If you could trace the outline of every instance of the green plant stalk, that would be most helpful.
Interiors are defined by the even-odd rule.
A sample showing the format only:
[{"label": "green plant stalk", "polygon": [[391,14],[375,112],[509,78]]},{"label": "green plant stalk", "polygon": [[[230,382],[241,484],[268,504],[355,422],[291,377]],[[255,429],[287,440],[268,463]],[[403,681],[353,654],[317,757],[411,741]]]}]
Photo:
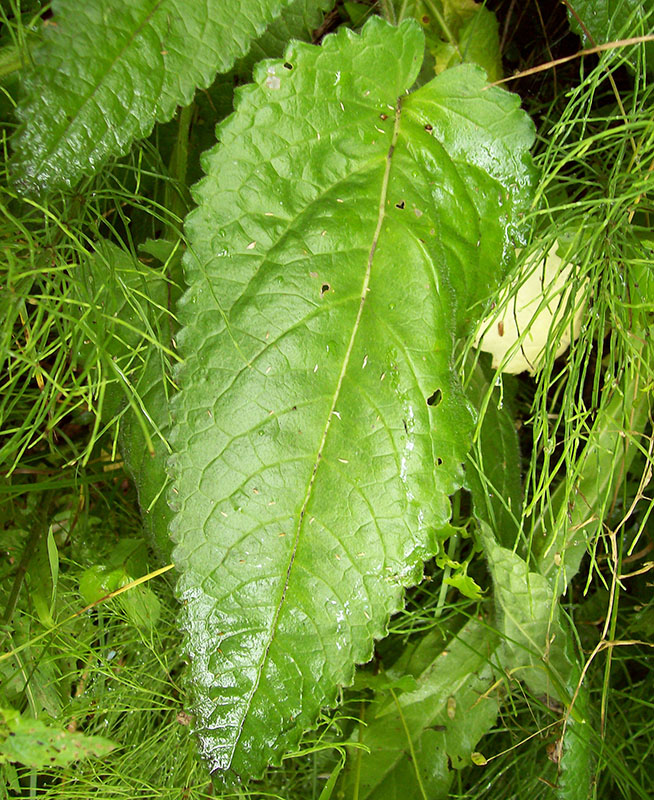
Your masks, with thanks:
[{"label": "green plant stalk", "polygon": [[[175,184],[167,183],[165,193],[165,205],[170,210],[171,214],[178,217],[181,223],[187,212],[189,207],[188,189],[186,189],[187,175],[189,138],[191,123],[196,106],[192,103],[180,109],[178,121],[178,130],[172,155],[170,161],[169,170]],[[168,238],[172,241],[176,241],[180,236],[180,231],[172,223],[168,225]]]},{"label": "green plant stalk", "polygon": [[383,15],[386,20],[391,24],[396,25],[398,22],[396,18],[395,10],[393,5],[392,0],[381,0],[381,6]]},{"label": "green plant stalk", "polygon": [[406,719],[396,693],[392,687],[389,691],[392,697],[404,730],[406,737],[410,754],[410,758],[414,768],[414,772],[422,798],[422,800],[428,800],[419,770],[416,754],[411,733],[407,725]]}]

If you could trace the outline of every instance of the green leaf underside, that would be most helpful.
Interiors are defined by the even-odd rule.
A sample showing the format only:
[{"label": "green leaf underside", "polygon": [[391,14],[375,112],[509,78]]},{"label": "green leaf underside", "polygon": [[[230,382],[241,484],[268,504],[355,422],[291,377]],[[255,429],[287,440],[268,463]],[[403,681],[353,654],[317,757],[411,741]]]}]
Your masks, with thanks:
[{"label": "green leaf underside", "polygon": [[418,686],[413,690],[398,694],[393,702],[376,702],[366,714],[365,725],[360,731],[358,740],[370,749],[369,753],[357,754],[350,779],[358,782],[358,796],[363,800],[389,800],[424,797],[419,788],[417,777],[430,800],[448,797],[456,769],[471,764],[470,757],[481,738],[494,725],[498,711],[497,693],[489,691],[495,679],[491,662],[499,640],[492,630],[477,620],[470,620],[433,660],[417,680]]},{"label": "green leaf underside", "polygon": [[173,323],[166,310],[170,296],[178,296],[177,287],[110,242],[101,240],[84,266],[83,279],[79,288],[81,327],[86,339],[76,353],[82,366],[87,359],[93,364],[98,357],[106,376],[101,413],[103,421],[109,422],[120,414],[119,448],[126,467],[137,487],[147,537],[160,556],[169,562],[171,546],[168,535],[168,524],[171,513],[166,500],[167,473],[165,467],[169,452],[165,439],[171,424],[169,408],[165,358],[161,350],[152,342],[170,337]]},{"label": "green leaf underside", "polygon": [[553,696],[563,703],[568,703],[574,691],[573,678],[577,671],[574,653],[568,630],[563,628],[555,596],[545,577],[538,573],[529,571],[528,564],[514,552],[497,544],[489,527],[482,523],[481,539],[495,588],[497,618],[497,627],[504,639],[501,650],[500,662],[507,671],[526,682],[535,693]]},{"label": "green leaf underside", "polygon": [[421,64],[424,40],[416,23],[394,27],[373,18],[358,37],[344,28],[317,47],[294,43],[283,61],[264,62],[255,71],[256,84],[239,91],[236,113],[218,129],[220,143],[205,159],[206,178],[196,187],[197,210],[188,217],[187,293],[180,305],[181,394],[174,400],[175,553],[195,698],[196,730],[210,767],[253,776],[295,743],[323,706],[335,704],[338,686],[351,683],[355,665],[371,658],[374,639],[385,635],[389,615],[401,607],[403,587],[419,580],[423,561],[433,553],[433,533],[450,518],[449,496],[460,484],[473,421],[451,366],[454,332],[466,324],[468,308],[496,285],[516,214],[530,183],[527,154],[533,131],[516,98],[500,90],[486,90],[479,69],[457,67],[406,98]]},{"label": "green leaf underside", "polygon": [[[654,0],[575,0],[568,5],[568,16],[571,28],[582,40],[584,47],[590,47],[618,39],[650,34],[654,23]],[[646,57],[645,68],[651,74],[654,69],[654,43],[648,42],[644,47]],[[634,66],[637,62],[637,49],[628,55],[628,61]]]},{"label": "green leaf underside", "polygon": [[229,70],[290,0],[83,0],[54,0],[54,17],[45,30],[43,43],[34,53],[35,68],[27,79],[28,98],[18,111],[25,126],[15,142],[18,153],[15,161],[16,175],[22,188],[32,192],[72,185],[84,174],[92,173],[112,155],[125,153],[131,142],[150,133],[155,121],[169,121],[178,105],[188,105],[196,88],[208,88],[217,73]]}]

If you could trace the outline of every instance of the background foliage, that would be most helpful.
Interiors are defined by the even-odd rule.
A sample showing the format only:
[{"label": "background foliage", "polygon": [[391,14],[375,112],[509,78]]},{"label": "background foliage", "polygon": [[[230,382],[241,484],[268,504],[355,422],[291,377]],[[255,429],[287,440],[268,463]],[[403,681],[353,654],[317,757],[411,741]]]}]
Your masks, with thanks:
[{"label": "background foliage", "polygon": [[[281,56],[291,36],[318,43],[328,31],[358,29],[377,13],[396,23],[411,15],[423,29],[426,45],[419,86],[448,67],[452,82],[460,61],[479,63],[491,78],[535,66],[594,43],[650,33],[649,3],[601,2],[590,16],[585,4],[511,3],[426,2],[340,3],[297,1],[220,5],[211,31],[181,3],[84,4],[89,24],[80,29],[76,3],[9,2],[3,5],[0,62],[3,143],[0,440],[2,545],[0,691],[0,765],[7,797],[375,797],[650,797],[652,600],[651,595],[651,389],[652,239],[648,190],[653,155],[648,46],[618,47],[514,81],[538,132],[533,154],[539,177],[534,199],[523,220],[524,246],[503,285],[514,296],[525,279],[524,267],[555,248],[569,269],[561,286],[545,283],[539,304],[560,307],[537,374],[503,375],[490,369],[490,357],[473,347],[486,327],[499,325],[481,290],[468,316],[485,322],[460,326],[455,373],[479,417],[463,488],[452,497],[452,513],[422,582],[410,591],[369,662],[277,768],[228,788],[197,757],[172,572],[152,572],[171,562],[165,464],[171,449],[169,400],[178,389],[176,301],[185,287],[181,259],[190,243],[180,224],[193,204],[189,188],[212,165],[199,154],[215,143],[214,125],[231,112],[235,86],[249,82],[256,61]],[[564,357],[556,358],[558,339],[583,309],[579,337]],[[98,46],[100,26],[109,24],[112,34]],[[93,121],[99,115],[109,122],[100,136]],[[258,67],[259,83],[275,76]]]}]

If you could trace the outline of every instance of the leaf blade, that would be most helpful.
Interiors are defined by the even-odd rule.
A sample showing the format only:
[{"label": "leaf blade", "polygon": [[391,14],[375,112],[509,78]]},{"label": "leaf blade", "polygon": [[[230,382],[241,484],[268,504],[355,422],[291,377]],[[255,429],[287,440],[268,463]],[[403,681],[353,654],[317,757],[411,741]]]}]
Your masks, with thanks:
[{"label": "leaf blade", "polygon": [[75,0],[53,2],[54,19],[45,29],[42,45],[34,52],[35,68],[26,79],[27,99],[18,110],[24,126],[15,141],[14,167],[18,185],[26,192],[34,193],[72,185],[84,174],[97,169],[111,156],[125,153],[133,139],[148,135],[156,121],[168,121],[178,105],[188,105],[196,88],[207,88],[217,73],[228,70],[290,0],[177,0],[89,0],[81,5]]},{"label": "leaf blade", "polygon": [[[366,714],[366,725],[360,727],[358,740],[371,749],[368,754],[360,753],[355,775],[351,774],[345,789],[352,795],[357,794],[361,799],[380,800],[387,798],[422,798],[425,791],[432,800],[440,800],[449,796],[455,771],[471,763],[473,752],[480,739],[494,724],[499,708],[498,697],[491,690],[494,678],[493,659],[500,640],[493,630],[474,618],[468,622],[448,641],[443,641],[431,661],[417,678],[417,688],[401,693],[394,703],[387,702],[387,692],[380,691]],[[407,758],[407,737],[411,739],[414,758]]]},{"label": "leaf blade", "polygon": [[[403,587],[416,581],[432,548],[431,533],[449,519],[449,494],[459,486],[472,420],[452,366],[453,337],[458,323],[451,282],[459,284],[463,302],[498,279],[482,258],[499,267],[507,224],[497,216],[480,248],[480,218],[487,219],[502,182],[474,164],[462,179],[456,162],[430,133],[440,129],[439,104],[427,92],[398,101],[415,80],[423,50],[422,34],[413,23],[394,28],[372,19],[359,37],[345,30],[326,38],[321,49],[294,43],[283,62],[268,62],[255,70],[256,85],[241,91],[236,113],[219,130],[220,145],[205,158],[206,177],[195,190],[199,206],[186,222],[192,254],[186,261],[188,290],[179,309],[185,328],[177,341],[186,361],[178,377],[183,390],[174,402],[176,425],[173,438],[176,504],[174,561],[182,573],[177,587],[184,604],[182,623],[187,632],[201,748],[213,768],[254,776],[313,723],[319,707],[335,703],[337,687],[352,682],[354,664],[370,659],[374,639],[384,635],[389,615],[400,607]],[[455,240],[448,214],[433,216],[443,186],[461,214]],[[459,75],[459,88],[485,98],[481,73],[465,68]],[[507,126],[518,120],[525,147],[532,141],[514,100],[506,96]],[[451,272],[465,261],[480,280],[467,282]],[[469,191],[465,182],[474,177],[480,192]]]}]

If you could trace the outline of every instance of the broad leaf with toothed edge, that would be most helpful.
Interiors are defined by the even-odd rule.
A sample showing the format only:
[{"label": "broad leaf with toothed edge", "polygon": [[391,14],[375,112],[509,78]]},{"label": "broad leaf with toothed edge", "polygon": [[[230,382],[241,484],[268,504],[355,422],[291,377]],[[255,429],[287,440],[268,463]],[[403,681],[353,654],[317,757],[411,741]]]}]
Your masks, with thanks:
[{"label": "broad leaf with toothed edge", "polygon": [[236,111],[218,130],[219,145],[204,158],[206,176],[194,190],[199,207],[188,217],[187,292],[178,308],[184,328],[177,342],[185,362],[178,376],[181,390],[174,402],[174,560],[181,573],[178,585],[194,697],[195,727],[210,768],[253,777],[297,743],[302,731],[314,724],[320,708],[336,703],[338,687],[352,682],[355,665],[371,658],[375,639],[385,635],[389,616],[402,606],[403,588],[420,580],[423,562],[436,551],[435,533],[450,519],[449,495],[463,483],[462,465],[471,438],[472,418],[452,364],[455,335],[469,326],[471,312],[499,282],[518,214],[528,198],[531,176],[528,153],[534,133],[515,96],[485,85],[482,71],[469,65],[451,69],[409,96],[423,56],[424,36],[413,21],[395,28],[372,18],[359,36],[344,28],[317,47],[293,43],[282,61],[266,61],[255,69],[255,84],[238,91]]},{"label": "broad leaf with toothed edge", "polygon": [[[188,105],[196,89],[209,87],[217,72],[227,72],[271,23],[290,4],[290,0],[83,0],[53,0],[53,19],[46,23],[42,44],[33,53],[34,68],[28,72],[26,80],[27,95],[17,111],[24,125],[15,142],[14,174],[22,191],[36,193],[73,185],[82,175],[94,173],[109,157],[125,153],[134,139],[148,135],[156,122],[171,119],[178,105]],[[305,5],[307,15],[313,17],[315,8],[325,7],[324,0]],[[292,11],[295,17],[303,10],[294,3]]]}]

